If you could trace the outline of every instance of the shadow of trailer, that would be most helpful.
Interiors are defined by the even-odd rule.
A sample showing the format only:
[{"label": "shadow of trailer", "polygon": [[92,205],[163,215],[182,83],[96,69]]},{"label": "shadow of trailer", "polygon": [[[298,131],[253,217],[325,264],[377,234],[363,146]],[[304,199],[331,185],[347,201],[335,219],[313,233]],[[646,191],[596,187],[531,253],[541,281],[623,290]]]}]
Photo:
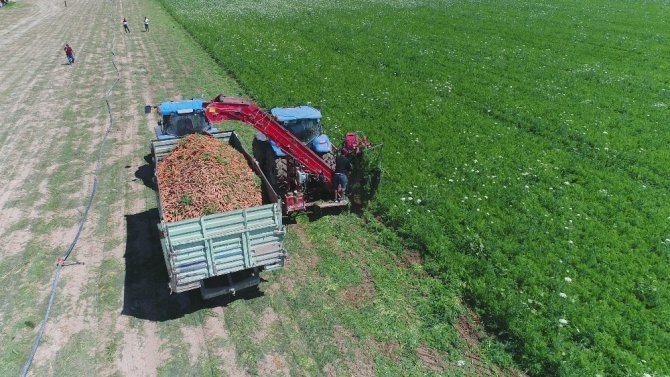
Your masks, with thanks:
[{"label": "shadow of trailer", "polygon": [[231,131],[211,133],[211,136],[233,147],[245,157],[249,166],[261,180],[264,201],[263,205],[173,222],[165,222],[163,207],[160,196],[161,184],[156,173],[156,168],[160,162],[170,154],[180,142],[181,138],[162,140],[153,140],[151,144],[158,199],[159,220],[158,228],[163,254],[169,277],[169,287],[172,292],[179,293],[199,288],[203,298],[207,299],[226,294],[234,294],[240,290],[257,286],[260,282],[260,272],[265,271],[272,271],[283,267],[286,254],[283,244],[285,230],[282,221],[282,206],[279,198],[255,160],[246,152],[235,133]]}]

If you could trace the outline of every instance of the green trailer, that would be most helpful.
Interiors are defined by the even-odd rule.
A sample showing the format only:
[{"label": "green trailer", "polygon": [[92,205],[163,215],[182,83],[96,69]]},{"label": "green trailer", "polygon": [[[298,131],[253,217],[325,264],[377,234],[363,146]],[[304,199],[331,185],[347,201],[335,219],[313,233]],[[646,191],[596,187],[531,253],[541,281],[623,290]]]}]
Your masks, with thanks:
[{"label": "green trailer", "polygon": [[[211,133],[214,137],[232,146],[243,155],[262,182],[264,201],[264,205],[174,222],[165,222],[159,191],[157,190],[160,221],[158,225],[164,257],[169,277],[169,286],[172,292],[178,293],[199,288],[203,297],[207,299],[224,294],[233,294],[242,289],[257,286],[260,282],[259,272],[275,270],[283,267],[286,254],[283,245],[285,231],[282,221],[282,210],[280,200],[255,160],[245,151],[235,133],[230,131]],[[180,138],[152,140],[151,146],[154,162],[154,167],[178,145]],[[160,191],[160,183],[154,169],[154,178]]]}]

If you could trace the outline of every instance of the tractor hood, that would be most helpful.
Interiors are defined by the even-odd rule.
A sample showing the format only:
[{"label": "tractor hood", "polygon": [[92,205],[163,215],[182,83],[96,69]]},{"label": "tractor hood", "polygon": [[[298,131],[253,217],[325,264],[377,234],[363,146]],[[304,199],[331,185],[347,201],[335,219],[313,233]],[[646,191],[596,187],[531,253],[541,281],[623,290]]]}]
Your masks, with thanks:
[{"label": "tractor hood", "polygon": [[274,108],[271,110],[271,114],[276,117],[279,122],[284,122],[293,120],[306,119],[321,119],[321,112],[317,109],[312,107],[306,106],[297,106],[299,107],[281,108]]},{"label": "tractor hood", "polygon": [[164,116],[167,115],[179,113],[181,111],[186,111],[190,110],[197,111],[202,111],[204,99],[191,99],[193,100],[175,101],[164,102],[159,105],[160,114]]}]

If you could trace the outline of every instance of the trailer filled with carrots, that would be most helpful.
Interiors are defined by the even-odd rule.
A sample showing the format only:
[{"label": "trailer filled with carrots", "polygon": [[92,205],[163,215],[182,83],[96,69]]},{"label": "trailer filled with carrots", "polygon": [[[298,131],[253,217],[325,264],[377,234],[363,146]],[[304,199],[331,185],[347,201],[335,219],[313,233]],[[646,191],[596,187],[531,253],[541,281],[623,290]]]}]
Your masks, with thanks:
[{"label": "trailer filled with carrots", "polygon": [[258,273],[283,267],[285,255],[283,244],[284,232],[280,200],[254,159],[245,151],[234,132],[218,132],[210,134],[192,134],[187,136],[153,141],[152,146],[160,220],[159,227],[163,252],[170,280],[169,287],[175,293],[200,288],[203,297],[208,298],[255,286],[261,281]]}]

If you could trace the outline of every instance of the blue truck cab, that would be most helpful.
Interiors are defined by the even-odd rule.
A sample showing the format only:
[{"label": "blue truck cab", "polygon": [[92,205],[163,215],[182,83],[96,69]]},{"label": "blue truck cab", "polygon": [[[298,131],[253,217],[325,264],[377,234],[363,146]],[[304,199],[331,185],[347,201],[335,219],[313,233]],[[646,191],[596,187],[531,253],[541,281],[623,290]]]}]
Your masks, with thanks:
[{"label": "blue truck cab", "polygon": [[205,99],[190,99],[192,100],[170,101],[164,102],[159,105],[157,110],[161,117],[158,124],[155,128],[156,137],[160,140],[172,139],[195,133],[214,133],[218,131],[205,116],[203,105]]},{"label": "blue truck cab", "polygon": [[[298,107],[278,108],[272,108],[271,113],[277,120],[277,121],[317,154],[322,155],[331,151],[332,145],[327,135],[323,134],[321,119],[321,113],[319,109],[307,106],[296,106]],[[270,139],[269,143],[276,157],[283,157],[287,155]],[[259,141],[267,141],[259,139],[265,135],[258,135]]]}]

